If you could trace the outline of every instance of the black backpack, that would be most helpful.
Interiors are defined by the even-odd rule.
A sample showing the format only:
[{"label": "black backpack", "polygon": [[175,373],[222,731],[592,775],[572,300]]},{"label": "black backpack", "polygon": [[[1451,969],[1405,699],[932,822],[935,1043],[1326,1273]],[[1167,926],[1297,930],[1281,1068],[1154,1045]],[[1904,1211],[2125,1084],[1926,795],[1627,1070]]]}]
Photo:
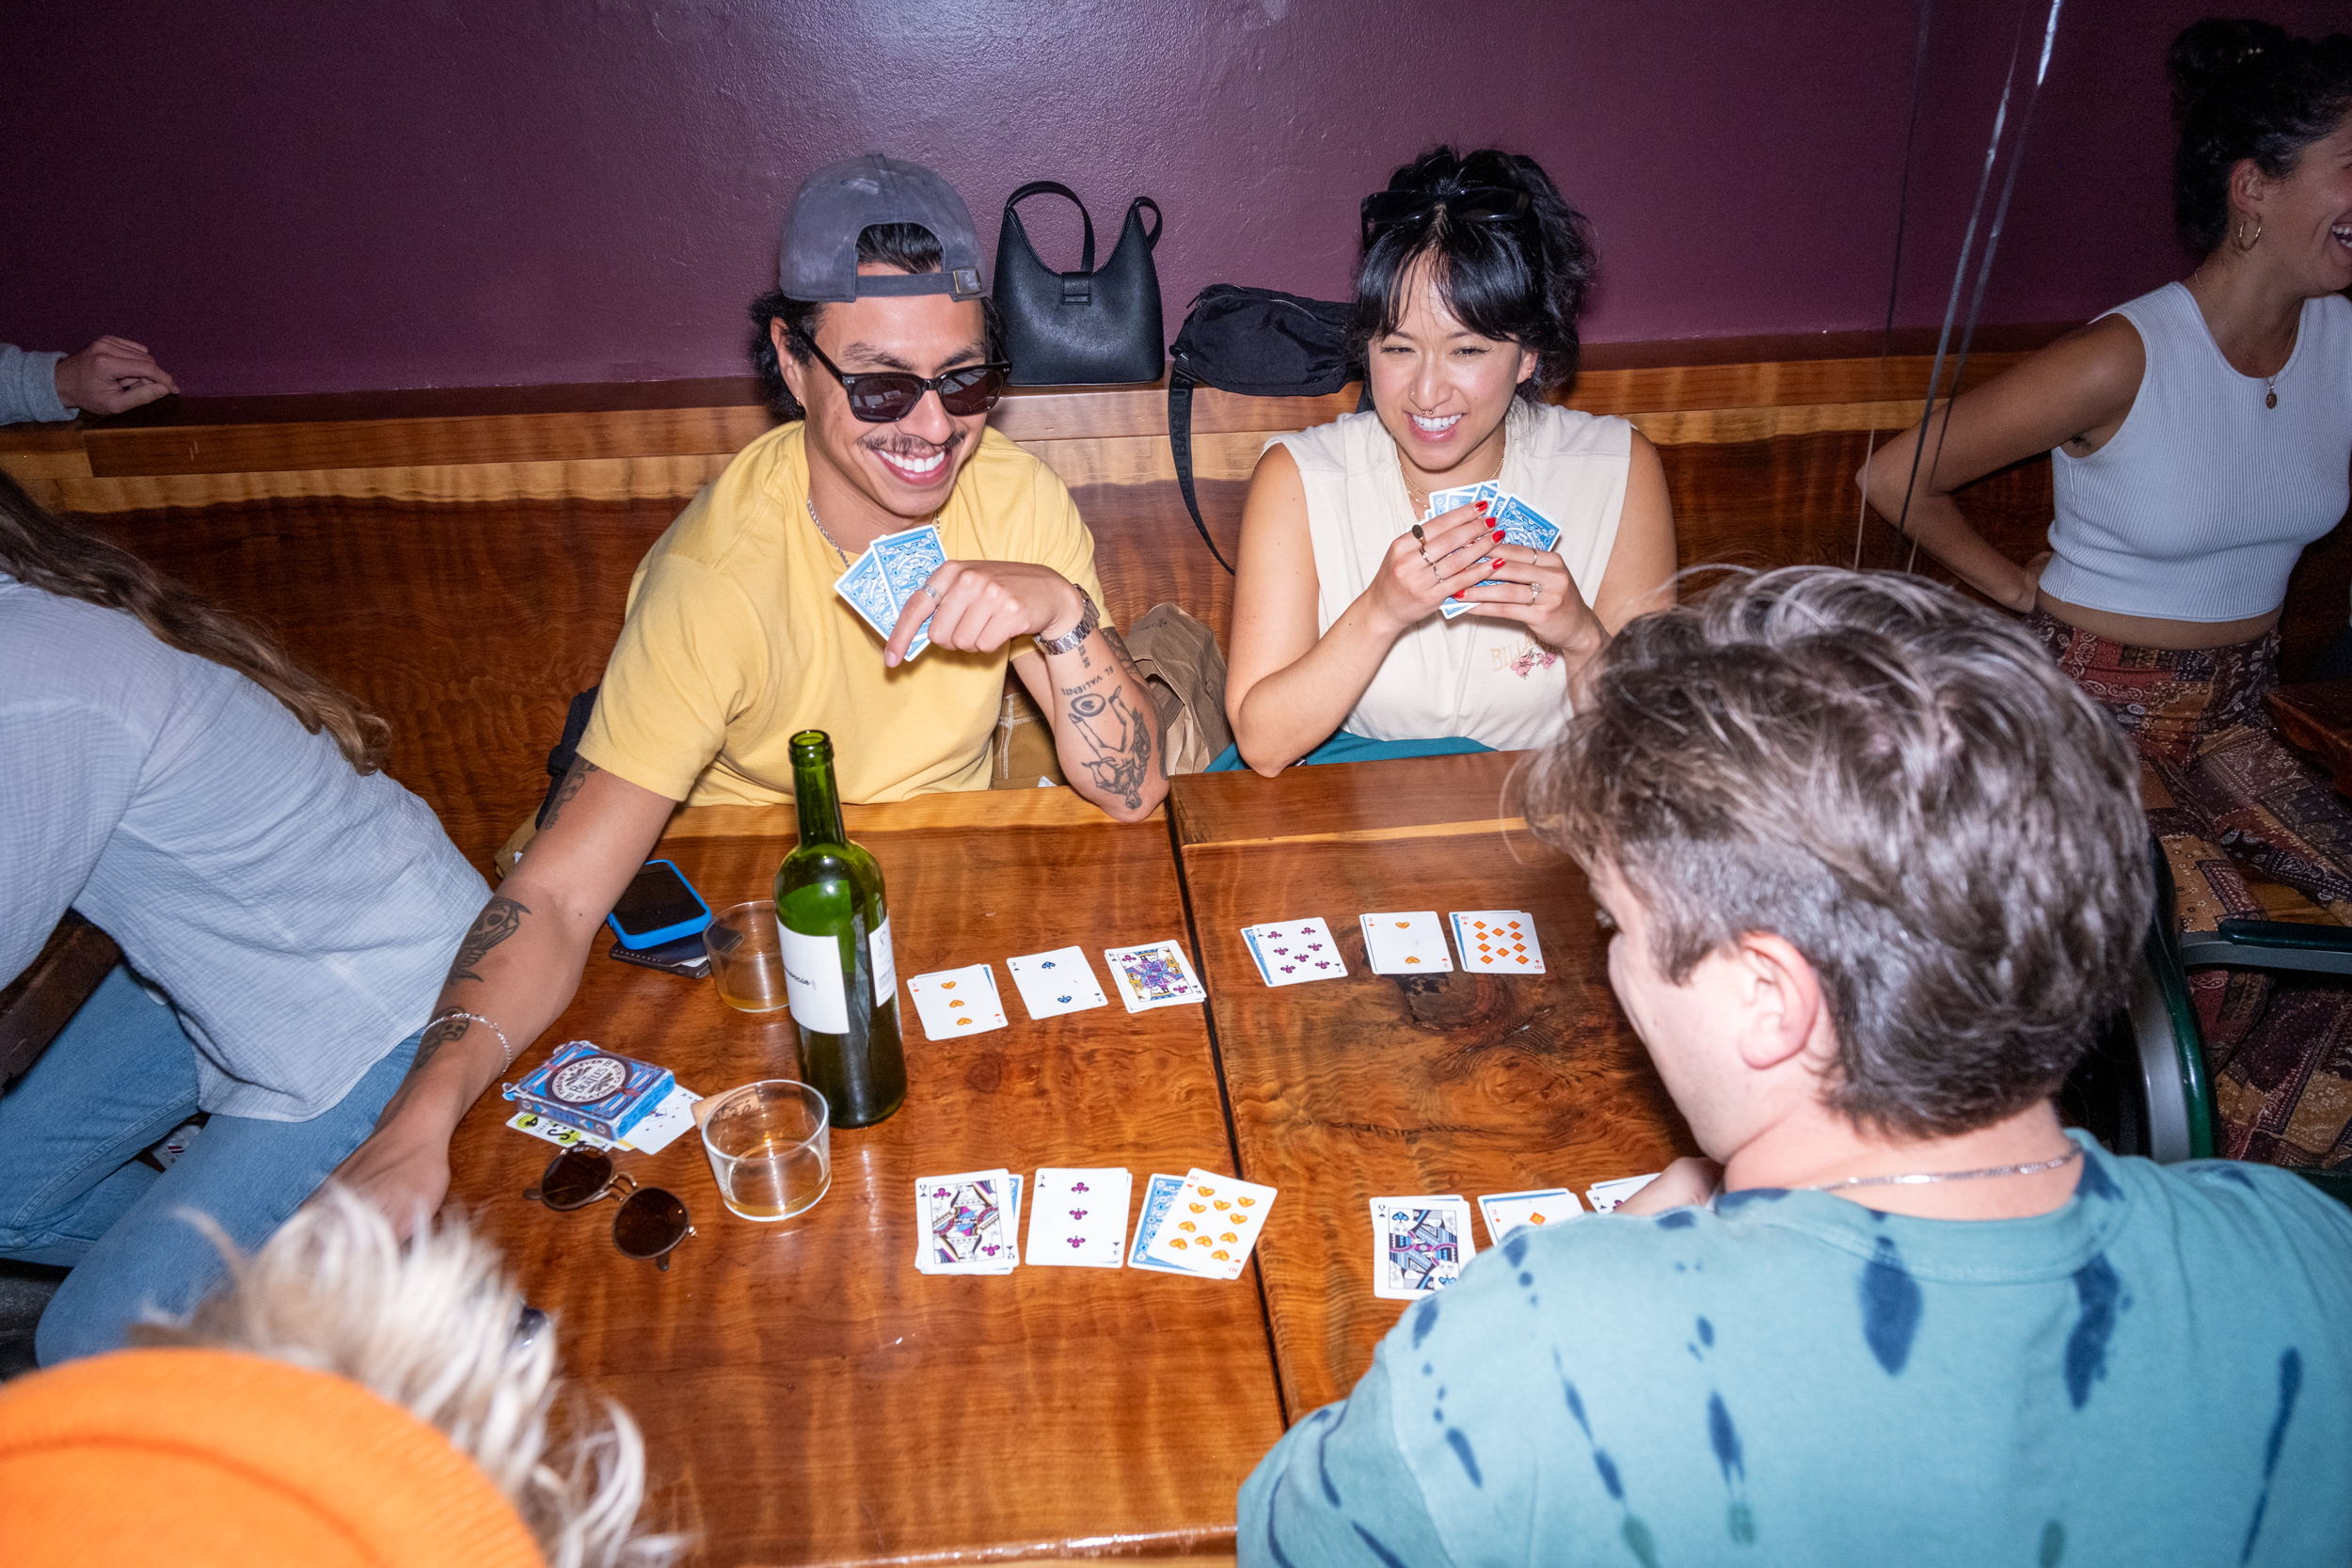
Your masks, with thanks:
[{"label": "black backpack", "polygon": [[1208,533],[1197,500],[1191,453],[1191,401],[1196,384],[1252,396],[1323,396],[1341,389],[1353,375],[1344,340],[1352,304],[1302,298],[1275,291],[1216,283],[1199,293],[1172,347],[1168,379],[1168,431],[1179,484],[1193,521],[1218,564],[1232,572]]}]

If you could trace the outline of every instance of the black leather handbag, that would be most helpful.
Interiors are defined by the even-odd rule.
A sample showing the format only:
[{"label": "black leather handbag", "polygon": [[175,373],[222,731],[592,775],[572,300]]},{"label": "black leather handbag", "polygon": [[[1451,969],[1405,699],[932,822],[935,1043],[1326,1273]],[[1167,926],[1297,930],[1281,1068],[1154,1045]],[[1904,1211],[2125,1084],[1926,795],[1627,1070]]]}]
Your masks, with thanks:
[{"label": "black leather handbag", "polygon": [[[1099,272],[1094,268],[1095,240],[1090,216],[1076,194],[1058,182],[1040,180],[1017,188],[1005,202],[995,265],[993,298],[1005,321],[1011,383],[1025,386],[1151,382],[1159,377],[1166,355],[1160,291],[1152,256],[1163,224],[1153,198],[1138,196],[1130,205],[1117,245]],[[1031,246],[1015,207],[1037,194],[1057,194],[1078,206],[1085,227],[1080,270],[1060,274],[1046,267]],[[1140,214],[1149,208],[1152,223],[1147,231]]]}]

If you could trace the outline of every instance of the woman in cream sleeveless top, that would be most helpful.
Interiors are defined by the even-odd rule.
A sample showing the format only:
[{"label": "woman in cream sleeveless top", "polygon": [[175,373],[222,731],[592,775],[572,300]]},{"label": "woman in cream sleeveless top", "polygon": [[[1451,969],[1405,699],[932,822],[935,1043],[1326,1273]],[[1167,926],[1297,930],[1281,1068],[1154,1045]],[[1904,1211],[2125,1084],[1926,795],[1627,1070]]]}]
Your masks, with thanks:
[{"label": "woman in cream sleeveless top", "polygon": [[[1371,409],[1267,444],[1245,512],[1226,700],[1237,743],[1212,769],[1247,766],[1270,776],[1294,763],[1541,746],[1560,732],[1584,665],[1628,618],[1670,601],[1675,543],[1662,470],[1652,446],[1624,420],[1566,410],[1542,401],[1572,381],[1579,350],[1576,323],[1593,265],[1581,221],[1534,161],[1488,150],[1462,157],[1440,148],[1397,172],[1387,189],[1366,198],[1351,342],[1364,360]],[[1561,531],[1549,549],[1508,541],[1488,512],[1502,501],[1446,495],[1490,482],[1541,513]]]},{"label": "woman in cream sleeveless top", "polygon": [[[1432,613],[1396,640],[1343,724],[1345,733],[1385,742],[1459,736],[1496,750],[1527,749],[1551,739],[1569,708],[1569,660],[1518,622],[1469,612],[1452,620]],[[1373,411],[1275,441],[1289,451],[1303,486],[1316,583],[1315,635],[1321,637],[1373,583],[1395,541],[1407,537],[1416,519],[1396,447]],[[1617,536],[1635,431],[1627,421],[1516,399],[1508,404],[1499,483],[1549,516],[1562,530],[1553,550],[1586,604],[1597,595]]]},{"label": "woman in cream sleeveless top", "polygon": [[[2278,679],[2279,623],[2291,572],[2305,545],[2335,529],[2352,494],[2352,39],[2296,40],[2270,24],[2205,19],[2176,38],[2169,60],[2180,126],[2173,189],[2178,234],[2203,260],[2191,276],[2119,307],[1938,412],[1924,460],[1916,430],[1882,449],[1860,476],[1870,503],[1973,587],[2024,615],[2065,670],[2130,733],[2141,755],[2143,801],[2171,864],[2183,927],[2208,930],[2223,916],[2265,912],[2262,881],[2294,887],[2337,923],[2352,925],[2352,809],[2277,738],[2262,699]],[[2212,968],[2191,976],[2229,1157],[2299,1165],[2352,1161],[2352,983]],[[2044,451],[2052,452],[2055,513],[2046,549],[2021,566],[1973,530],[1951,492],[1995,469]]]}]

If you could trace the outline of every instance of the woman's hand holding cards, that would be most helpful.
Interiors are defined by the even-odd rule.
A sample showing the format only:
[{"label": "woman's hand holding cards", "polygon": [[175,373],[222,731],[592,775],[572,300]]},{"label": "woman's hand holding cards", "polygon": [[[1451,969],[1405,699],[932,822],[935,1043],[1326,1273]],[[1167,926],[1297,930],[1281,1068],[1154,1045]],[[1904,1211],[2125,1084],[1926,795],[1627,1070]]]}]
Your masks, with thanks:
[{"label": "woman's hand holding cards", "polygon": [[1432,614],[1446,598],[1486,575],[1483,563],[1502,535],[1487,518],[1485,500],[1457,507],[1418,526],[1420,532],[1401,535],[1390,546],[1382,569],[1366,593],[1376,624],[1393,639]]},{"label": "woman's hand holding cards", "polygon": [[1538,641],[1565,654],[1588,658],[1607,641],[1608,632],[1583,598],[1558,553],[1502,542],[1492,546],[1490,562],[1478,581],[1460,588],[1458,596],[1481,614],[1522,623]]}]

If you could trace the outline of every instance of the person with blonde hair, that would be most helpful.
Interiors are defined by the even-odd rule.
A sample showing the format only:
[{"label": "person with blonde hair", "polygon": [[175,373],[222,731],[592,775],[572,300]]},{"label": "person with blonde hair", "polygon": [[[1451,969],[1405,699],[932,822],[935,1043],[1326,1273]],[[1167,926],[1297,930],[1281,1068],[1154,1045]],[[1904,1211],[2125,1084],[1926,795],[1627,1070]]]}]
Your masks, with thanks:
[{"label": "person with blonde hair", "polygon": [[[380,771],[387,726],[293,661],[260,631],[198,598],[111,543],[50,515],[3,474],[0,481],[0,982],[24,971],[69,907],[114,937],[125,957],[24,1075],[0,1093],[0,1259],[72,1267],[35,1331],[41,1364],[113,1348],[145,1306],[181,1311],[218,1275],[219,1258],[174,1212],[202,1212],[241,1246],[258,1246],[373,1130],[430,1055],[421,1048],[432,992],[487,889],[423,803]],[[138,1155],[200,1112],[210,1121],[167,1171]]]},{"label": "person with blonde hair", "polygon": [[[455,1222],[425,1227],[403,1248],[385,1217],[342,1187],[328,1186],[248,1259],[227,1248],[230,1278],[183,1320],[133,1327],[133,1346],[0,1386],[0,1513],[10,1562],[25,1568],[172,1562],[183,1568],[464,1564],[480,1568],[661,1568],[683,1552],[685,1538],[644,1530],[644,1452],[634,1422],[608,1400],[599,1424],[559,1400],[553,1326],[524,1307],[496,1252]],[[577,1429],[568,1444],[554,1440],[558,1424]],[[218,1227],[200,1227],[226,1248]]]}]

